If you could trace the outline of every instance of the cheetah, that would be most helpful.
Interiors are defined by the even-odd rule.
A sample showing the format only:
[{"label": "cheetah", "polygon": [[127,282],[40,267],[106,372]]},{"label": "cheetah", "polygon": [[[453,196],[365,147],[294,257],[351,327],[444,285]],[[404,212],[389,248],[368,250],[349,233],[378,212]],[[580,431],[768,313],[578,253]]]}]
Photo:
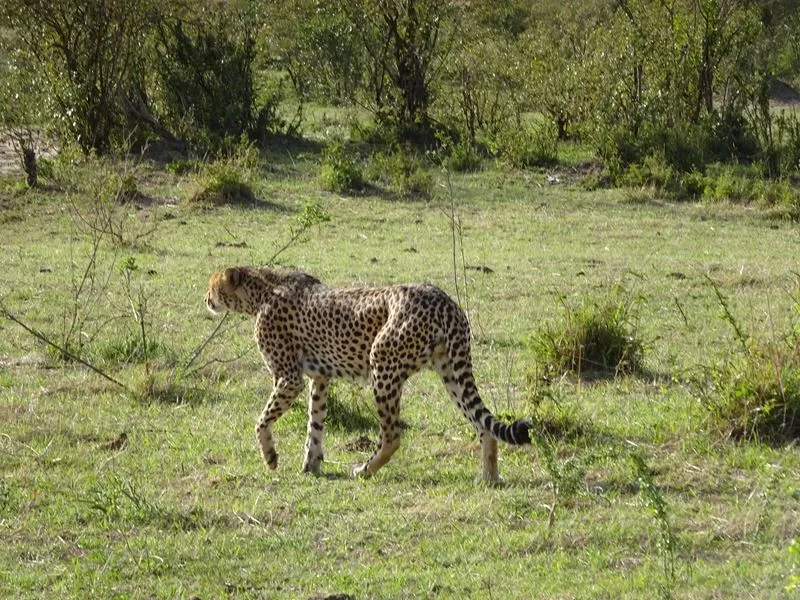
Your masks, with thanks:
[{"label": "cheetah", "polygon": [[306,273],[282,271],[264,267],[230,267],[212,274],[204,303],[214,315],[230,310],[255,317],[255,340],[275,383],[255,429],[262,456],[271,470],[277,467],[278,457],[272,437],[272,424],[287,411],[304,388],[304,375],[311,379],[303,472],[319,473],[323,459],[323,436],[327,405],[327,391],[332,378],[344,378],[368,383],[374,392],[380,426],[380,445],[366,463],[353,467],[350,475],[366,478],[373,475],[388,462],[401,443],[400,399],[405,380],[425,367],[439,374],[452,400],[477,431],[481,443],[482,471],[478,479],[491,484],[498,483],[497,440],[516,445],[530,444],[530,423],[521,419],[508,425],[496,419],[481,401],[473,375],[470,350],[470,327],[464,312],[444,291],[427,284],[406,284],[367,288],[330,288]]}]

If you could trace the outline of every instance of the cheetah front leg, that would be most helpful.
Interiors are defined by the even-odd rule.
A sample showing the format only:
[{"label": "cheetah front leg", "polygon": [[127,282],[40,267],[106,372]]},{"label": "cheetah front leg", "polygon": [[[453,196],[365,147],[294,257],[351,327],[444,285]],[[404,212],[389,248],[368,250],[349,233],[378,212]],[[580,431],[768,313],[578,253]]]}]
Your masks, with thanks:
[{"label": "cheetah front leg", "polygon": [[305,447],[305,456],[301,472],[319,473],[321,464],[324,459],[323,445],[324,431],[324,423],[327,412],[327,393],[329,385],[329,379],[324,377],[314,377],[312,381],[309,398],[307,436]]},{"label": "cheetah front leg", "polygon": [[263,411],[256,427],[256,435],[263,457],[270,469],[277,469],[278,456],[275,450],[271,431],[273,423],[288,410],[303,388],[302,376],[298,375],[276,376],[273,389],[267,404]]}]

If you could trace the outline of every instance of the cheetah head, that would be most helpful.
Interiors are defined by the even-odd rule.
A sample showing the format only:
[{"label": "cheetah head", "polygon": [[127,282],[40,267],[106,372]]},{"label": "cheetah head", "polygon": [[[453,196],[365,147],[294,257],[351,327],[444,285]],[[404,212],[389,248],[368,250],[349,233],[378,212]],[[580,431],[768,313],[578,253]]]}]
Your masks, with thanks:
[{"label": "cheetah head", "polygon": [[209,288],[205,296],[205,303],[208,310],[214,314],[219,314],[226,311],[245,312],[245,304],[241,296],[237,292],[244,280],[246,273],[244,269],[237,267],[231,267],[216,272],[209,278]]}]

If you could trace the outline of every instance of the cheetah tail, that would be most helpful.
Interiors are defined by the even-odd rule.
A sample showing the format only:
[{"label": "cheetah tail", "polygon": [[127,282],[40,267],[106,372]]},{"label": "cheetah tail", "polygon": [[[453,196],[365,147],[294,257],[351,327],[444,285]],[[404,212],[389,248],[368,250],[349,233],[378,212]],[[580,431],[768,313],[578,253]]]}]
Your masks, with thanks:
[{"label": "cheetah tail", "polygon": [[522,419],[515,421],[510,424],[506,424],[494,419],[488,425],[487,429],[495,438],[509,444],[516,445],[530,444],[531,440],[529,431],[532,427],[531,423]]}]

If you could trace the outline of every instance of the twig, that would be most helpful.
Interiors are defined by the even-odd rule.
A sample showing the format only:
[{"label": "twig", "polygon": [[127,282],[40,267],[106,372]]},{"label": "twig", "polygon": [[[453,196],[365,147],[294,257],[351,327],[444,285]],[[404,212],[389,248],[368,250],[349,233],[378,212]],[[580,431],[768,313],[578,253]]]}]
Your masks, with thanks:
[{"label": "twig", "polygon": [[692,329],[687,316],[677,296],[673,298],[673,299],[676,306],[679,312],[683,319],[684,323],[687,328]]},{"label": "twig", "polygon": [[182,368],[182,372],[186,373],[189,368],[200,355],[211,341],[215,338],[218,332],[228,317],[230,313],[226,312],[215,328],[202,344],[198,346],[190,358]]},{"label": "twig", "polygon": [[292,237],[267,260],[265,264],[271,266],[279,255],[281,254],[294,244],[306,230],[308,228],[301,226],[298,230],[291,232],[293,233]]},{"label": "twig", "polygon": [[87,361],[73,354],[51,340],[42,333],[24,323],[4,307],[0,306],[0,313],[7,319],[14,322],[38,339],[59,351],[64,356],[87,367],[110,382],[113,383],[128,393],[131,393],[130,389],[122,383]]},{"label": "twig", "polygon": [[745,354],[750,355],[750,349],[748,345],[749,338],[741,329],[738,322],[732,313],[729,306],[727,297],[724,296],[720,290],[718,284],[711,277],[706,274],[705,277],[710,283],[723,310],[725,320],[731,325],[734,330],[737,339],[741,344]]}]

